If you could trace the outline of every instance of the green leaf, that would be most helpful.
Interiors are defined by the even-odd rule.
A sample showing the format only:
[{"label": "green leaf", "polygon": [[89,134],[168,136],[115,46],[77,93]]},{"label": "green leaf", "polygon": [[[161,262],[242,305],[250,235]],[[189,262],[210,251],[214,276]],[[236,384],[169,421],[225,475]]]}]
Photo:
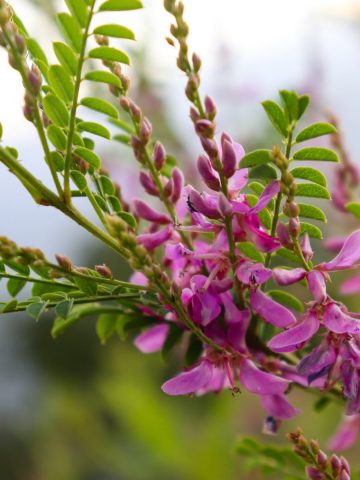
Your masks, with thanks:
[{"label": "green leaf", "polygon": [[104,212],[109,213],[109,209],[105,200],[103,197],[96,193],[93,193],[93,195],[96,201],[100,207]]},{"label": "green leaf", "polygon": [[356,218],[360,219],[360,203],[358,202],[351,202],[346,205],[346,209],[356,217]]},{"label": "green leaf", "polygon": [[311,182],[315,183],[324,187],[327,187],[327,182],[326,178],[319,170],[309,167],[297,167],[290,171],[290,173],[296,178],[298,178],[311,181]]},{"label": "green leaf", "polygon": [[167,361],[172,350],[180,341],[184,332],[184,331],[177,326],[175,325],[170,324],[169,327],[169,331],[161,351],[163,359]]},{"label": "green leaf", "polygon": [[296,196],[319,198],[329,199],[331,198],[330,194],[326,188],[316,184],[301,183],[297,185]]},{"label": "green leaf", "polygon": [[307,147],[302,149],[301,149],[296,152],[293,157],[294,160],[323,161],[339,162],[338,154],[332,150],[322,147]]},{"label": "green leaf", "polygon": [[7,289],[9,293],[12,297],[16,297],[25,286],[27,282],[25,281],[27,280],[11,278],[7,283]]},{"label": "green leaf", "polygon": [[118,316],[111,313],[104,313],[99,316],[96,325],[96,332],[102,344],[104,345],[110,337],[114,334],[117,329],[117,320]]},{"label": "green leaf", "polygon": [[327,219],[325,214],[320,208],[313,205],[299,203],[298,205],[300,209],[299,217],[309,218],[321,221],[325,223],[327,223]]},{"label": "green leaf", "polygon": [[299,120],[305,112],[307,109],[310,103],[310,96],[308,95],[303,95],[299,97],[298,98],[298,115],[297,119]]},{"label": "green leaf", "polygon": [[85,191],[87,188],[88,187],[86,177],[80,172],[76,170],[71,170],[70,175],[74,183],[80,191]]},{"label": "green leaf", "polygon": [[112,181],[108,176],[104,175],[103,175],[101,176],[100,177],[100,181],[104,194],[109,195],[113,195],[115,192],[115,187]]},{"label": "green leaf", "polygon": [[282,247],[276,251],[276,255],[291,261],[292,262],[299,265],[302,265],[298,257],[298,256],[288,249],[283,247]]},{"label": "green leaf", "polygon": [[127,146],[131,146],[131,139],[129,136],[122,134],[117,134],[112,137],[113,139]]},{"label": "green leaf", "polygon": [[67,142],[67,138],[65,134],[61,128],[56,125],[50,125],[47,129],[47,135],[50,141],[56,149],[61,150],[65,150],[66,148]]},{"label": "green leaf", "polygon": [[283,110],[278,104],[270,100],[262,101],[262,105],[270,120],[273,125],[284,138],[286,138],[288,134],[288,123]]},{"label": "green leaf", "polygon": [[316,123],[307,127],[300,132],[296,137],[296,142],[301,142],[321,136],[329,134],[337,133],[337,129],[332,125],[328,123]]},{"label": "green leaf", "polygon": [[271,162],[270,153],[272,152],[269,150],[262,149],[260,150],[255,150],[246,154],[240,161],[240,165],[239,163],[240,168],[253,167],[253,166],[264,165]]},{"label": "green leaf", "polygon": [[107,0],[100,6],[99,11],[120,11],[133,10],[143,8],[142,2],[139,0]]},{"label": "green leaf", "polygon": [[277,174],[276,169],[269,165],[260,165],[250,169],[249,174],[249,178],[254,179],[252,178],[259,179],[277,179]]},{"label": "green leaf", "polygon": [[299,102],[297,94],[293,91],[282,90],[279,92],[285,107],[285,111],[290,122],[298,119],[299,111]]},{"label": "green leaf", "polygon": [[91,296],[95,296],[97,293],[97,286],[96,282],[80,277],[74,277],[74,281],[80,290],[86,294],[87,295]]},{"label": "green leaf", "polygon": [[85,305],[75,306],[70,314],[66,320],[61,317],[56,317],[51,333],[54,338],[58,336],[58,335],[62,333],[76,322],[82,318],[88,316],[94,315],[102,312],[101,304],[94,303]]},{"label": "green leaf", "polygon": [[78,156],[89,163],[92,166],[96,169],[99,169],[101,166],[101,161],[97,154],[91,150],[88,149],[84,147],[78,147],[74,150],[74,154]]},{"label": "green leaf", "polygon": [[103,138],[110,139],[110,134],[109,130],[105,127],[97,123],[93,122],[81,122],[77,124],[77,127],[79,131],[85,131],[92,134],[103,137]]},{"label": "green leaf", "polygon": [[64,157],[60,152],[56,151],[51,151],[50,154],[51,160],[55,166],[56,171],[61,172],[64,170],[65,166],[65,161]]},{"label": "green leaf", "polygon": [[77,60],[76,56],[74,52],[67,44],[60,42],[53,42],[53,48],[56,56],[61,65],[73,76],[75,76],[77,71]]},{"label": "green leaf", "polygon": [[87,6],[84,0],[65,0],[66,3],[69,9],[72,14],[77,20],[80,25],[83,29],[86,25],[89,13],[87,7]]},{"label": "green leaf", "polygon": [[89,57],[91,58],[114,62],[118,62],[129,65],[130,64],[130,60],[127,54],[115,48],[106,46],[103,46],[92,49],[89,53]]},{"label": "green leaf", "polygon": [[112,73],[105,71],[100,70],[96,71],[89,72],[85,75],[85,79],[101,83],[105,83],[111,85],[121,88],[121,83],[119,77],[118,77]]},{"label": "green leaf", "polygon": [[121,204],[119,199],[115,196],[112,195],[108,197],[108,200],[114,212],[118,214],[120,211],[121,213]]},{"label": "green leaf", "polygon": [[55,311],[58,316],[64,319],[67,319],[69,316],[73,307],[73,300],[66,300],[61,302],[56,306]]},{"label": "green leaf", "polygon": [[29,276],[30,272],[30,270],[28,266],[27,265],[23,265],[10,260],[4,260],[4,264],[13,270],[21,275]]},{"label": "green leaf", "polygon": [[46,308],[46,302],[38,302],[34,303],[32,303],[26,307],[26,312],[37,321],[40,319],[41,315],[45,312]]},{"label": "green leaf", "polygon": [[127,212],[123,212],[123,211],[121,212],[117,212],[117,215],[123,220],[135,231],[137,227],[137,223],[135,217],[131,214]]},{"label": "green leaf", "polygon": [[1,313],[5,313],[10,312],[15,310],[18,304],[18,302],[16,299],[12,299],[2,307]]},{"label": "green leaf", "polygon": [[67,103],[71,103],[74,93],[74,84],[70,76],[63,66],[59,65],[50,65],[48,72],[48,79],[50,87],[53,89],[54,93]]},{"label": "green leaf", "polygon": [[43,99],[42,103],[45,113],[50,120],[56,125],[63,127],[67,127],[69,120],[69,112],[62,100],[56,96],[52,94],[48,94]]},{"label": "green leaf", "polygon": [[300,312],[304,312],[304,304],[293,295],[285,291],[279,290],[272,290],[267,292],[267,293],[272,299],[281,304]]},{"label": "green leaf", "polygon": [[75,49],[79,53],[81,49],[82,41],[82,34],[80,26],[73,16],[67,13],[58,13],[57,18],[61,31],[65,38]]},{"label": "green leaf", "polygon": [[308,223],[302,222],[301,223],[301,234],[306,233],[308,233],[309,236],[316,239],[323,239],[322,231],[316,226]]},{"label": "green leaf", "polygon": [[193,333],[190,337],[189,343],[185,356],[185,365],[188,366],[194,365],[199,359],[203,351],[203,345]]},{"label": "green leaf", "polygon": [[113,105],[106,101],[97,98],[87,97],[82,99],[80,103],[82,105],[95,111],[103,113],[109,116],[114,118],[118,118],[119,115],[117,110]]},{"label": "green leaf", "polygon": [[264,255],[250,242],[239,242],[241,243],[237,243],[237,247],[245,257],[249,258],[257,262],[264,263],[265,259]]},{"label": "green leaf", "polygon": [[48,61],[46,55],[36,40],[32,38],[27,38],[26,41],[27,47],[31,56],[34,60],[36,59],[41,61],[42,62],[47,66],[48,66]]},{"label": "green leaf", "polygon": [[128,39],[135,40],[135,36],[133,32],[131,30],[124,26],[115,24],[106,24],[108,25],[103,25],[98,27],[94,29],[94,34],[99,35],[103,35],[108,37]]}]

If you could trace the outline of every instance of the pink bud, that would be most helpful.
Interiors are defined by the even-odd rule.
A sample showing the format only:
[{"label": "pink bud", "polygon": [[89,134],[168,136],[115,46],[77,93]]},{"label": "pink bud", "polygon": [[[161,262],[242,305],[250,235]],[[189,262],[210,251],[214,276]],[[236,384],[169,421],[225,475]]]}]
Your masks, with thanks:
[{"label": "pink bud", "polygon": [[134,200],[134,209],[137,216],[144,219],[154,223],[163,224],[168,224],[172,222],[170,217],[168,215],[162,214],[156,211],[143,201],[141,200]]},{"label": "pink bud", "polygon": [[342,466],[343,469],[348,473],[350,473],[350,467],[348,462],[346,458],[342,456],[341,455],[340,459]]},{"label": "pink bud", "polygon": [[197,121],[196,120],[195,128],[198,135],[203,136],[207,138],[212,138],[215,132],[215,125],[209,120],[205,119],[201,119]]},{"label": "pink bud", "polygon": [[181,195],[184,183],[184,178],[182,172],[176,167],[175,167],[172,172],[173,189],[173,193],[171,199],[171,201],[175,204],[181,197]]},{"label": "pink bud", "polygon": [[64,268],[63,269],[71,271],[73,267],[71,260],[66,256],[65,255],[57,254],[56,253],[55,257],[60,267]]},{"label": "pink bud", "polygon": [[351,480],[351,478],[349,474],[344,470],[343,470],[340,475],[339,480]]},{"label": "pink bud", "polygon": [[130,99],[128,100],[129,104],[129,107],[131,114],[136,121],[139,122],[140,122],[142,115],[141,109]]},{"label": "pink bud", "polygon": [[190,116],[191,120],[195,123],[200,119],[200,116],[197,110],[192,106],[190,108]]},{"label": "pink bud", "polygon": [[32,91],[36,96],[40,91],[42,83],[42,77],[40,72],[36,65],[33,65],[31,69],[28,73],[28,78],[31,88]]},{"label": "pink bud", "polygon": [[112,272],[111,271],[108,266],[104,265],[96,265],[95,268],[96,272],[105,278],[113,278]]},{"label": "pink bud", "polygon": [[207,96],[206,96],[204,101],[205,105],[206,112],[209,119],[212,120],[215,118],[217,111],[215,103],[211,97]]},{"label": "pink bud", "polygon": [[309,467],[306,467],[306,473],[307,475],[310,480],[322,480],[326,478],[324,474],[319,470],[315,467],[311,466],[307,466]]},{"label": "pink bud", "polygon": [[280,222],[279,221],[277,228],[277,235],[280,241],[283,246],[287,247],[292,245],[292,242],[290,238],[288,229],[284,223]]},{"label": "pink bud", "polygon": [[214,140],[203,137],[200,137],[200,140],[204,150],[208,154],[210,158],[216,158],[218,155],[218,148],[216,143]]},{"label": "pink bud", "polygon": [[165,164],[166,160],[166,153],[165,149],[161,143],[157,142],[155,145],[153,153],[153,157],[155,168],[159,171],[162,169]]},{"label": "pink bud", "polygon": [[159,193],[157,188],[153,180],[150,176],[150,175],[142,171],[141,171],[139,175],[139,179],[142,186],[146,192],[150,195],[154,196],[158,196]]},{"label": "pink bud", "polygon": [[289,219],[288,229],[289,227],[289,233],[291,237],[298,237],[298,236],[300,233],[301,229],[300,222],[298,217],[293,217]]},{"label": "pink bud", "polygon": [[151,137],[152,133],[152,125],[150,121],[149,121],[147,117],[144,117],[141,122],[139,135],[140,139],[143,143],[148,143]]},{"label": "pink bud", "polygon": [[172,177],[171,180],[170,178],[166,184],[165,183],[164,189],[164,193],[166,197],[170,197],[172,195],[173,191],[173,182]]},{"label": "pink bud", "polygon": [[236,167],[236,153],[234,148],[232,144],[228,140],[224,140],[222,147],[223,149],[222,156],[223,172],[225,176],[225,177],[230,178],[235,173]]},{"label": "pink bud", "polygon": [[334,473],[336,474],[340,472],[341,468],[341,463],[339,457],[335,454],[333,454],[330,459],[331,467]]},{"label": "pink bud", "polygon": [[208,187],[213,190],[218,191],[220,190],[220,182],[213,169],[209,159],[205,156],[202,155],[198,157],[197,166],[199,172],[203,180]]},{"label": "pink bud", "polygon": [[143,146],[140,141],[136,136],[132,135],[131,138],[131,143],[135,157],[140,163],[143,163]]},{"label": "pink bud", "polygon": [[304,257],[307,262],[312,259],[313,255],[313,252],[310,241],[310,238],[307,232],[306,232],[301,239],[300,244],[302,252]]}]

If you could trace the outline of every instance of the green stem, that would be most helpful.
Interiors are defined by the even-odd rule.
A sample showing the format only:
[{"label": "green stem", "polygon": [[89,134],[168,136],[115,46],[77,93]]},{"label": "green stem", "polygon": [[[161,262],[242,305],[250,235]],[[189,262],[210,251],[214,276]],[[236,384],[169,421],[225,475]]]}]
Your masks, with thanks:
[{"label": "green stem", "polygon": [[5,272],[0,272],[0,278],[14,279],[19,280],[23,280],[30,283],[34,283],[45,284],[54,286],[58,286],[64,288],[74,288],[74,285],[70,284],[63,283],[50,280],[39,278],[30,277],[21,275],[10,274]]},{"label": "green stem", "polygon": [[[38,102],[40,94],[36,96],[34,94],[34,124],[38,134],[44,153],[46,161],[48,165],[55,185],[59,195],[62,195],[62,189],[55,167],[51,158],[50,151],[40,113]],[[32,92],[32,87],[28,79],[27,71],[16,47],[12,42],[5,28],[1,30],[9,46],[25,87],[28,92]]]},{"label": "green stem", "polygon": [[71,202],[70,175],[73,142],[76,124],[76,116],[81,83],[82,79],[82,71],[85,60],[86,46],[89,35],[89,31],[94,12],[95,2],[97,0],[92,0],[90,7],[89,15],[87,21],[83,35],[81,47],[78,62],[75,80],[74,93],[72,101],[72,106],[70,116],[69,127],[67,139],[67,144],[65,160],[64,181],[64,199],[68,206]]},{"label": "green stem", "polygon": [[302,251],[302,250],[297,239],[293,239],[294,245],[294,250],[297,255],[303,266],[306,271],[311,271],[311,269],[304,257]]}]

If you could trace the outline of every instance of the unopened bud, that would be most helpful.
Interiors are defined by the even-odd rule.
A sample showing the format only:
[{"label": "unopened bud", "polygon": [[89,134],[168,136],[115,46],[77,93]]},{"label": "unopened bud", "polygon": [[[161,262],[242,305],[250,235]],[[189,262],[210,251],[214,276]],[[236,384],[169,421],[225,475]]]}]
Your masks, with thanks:
[{"label": "unopened bud", "polygon": [[300,212],[300,209],[297,203],[293,201],[289,202],[285,202],[283,209],[284,214],[289,217],[295,217],[299,216]]},{"label": "unopened bud", "polygon": [[176,167],[175,167],[172,172],[173,188],[173,194],[171,198],[172,203],[174,203],[174,204],[180,199],[184,183],[184,178],[182,172]]},{"label": "unopened bud", "polygon": [[332,470],[334,474],[339,474],[341,470],[341,462],[339,458],[336,454],[333,454],[330,459],[330,462]]},{"label": "unopened bud", "polygon": [[26,52],[26,45],[24,37],[19,33],[17,32],[15,35],[15,41],[18,52],[22,55]]},{"label": "unopened bud", "polygon": [[120,102],[119,102],[121,107],[124,111],[129,112],[130,108],[130,104],[128,98],[123,96],[123,97],[120,98]]},{"label": "unopened bud", "polygon": [[229,201],[223,193],[221,192],[219,195],[219,204],[218,202],[220,212],[221,212],[224,217],[230,216],[232,213],[232,207]]},{"label": "unopened bud", "polygon": [[108,46],[109,44],[109,38],[105,36],[101,35],[95,35],[95,40],[98,45],[103,46]]},{"label": "unopened bud", "polygon": [[196,131],[198,135],[203,136],[207,138],[212,138],[214,135],[215,131],[215,127],[214,123],[206,119],[201,119],[196,122],[195,127]]},{"label": "unopened bud", "polygon": [[130,99],[129,100],[129,106],[132,117],[138,122],[140,122],[142,117],[142,113],[140,108]]},{"label": "unopened bud", "polygon": [[0,24],[1,26],[5,26],[11,18],[11,11],[10,7],[6,4],[3,4],[0,8]]},{"label": "unopened bud", "polygon": [[41,73],[37,66],[33,64],[30,71],[28,73],[28,78],[31,88],[32,92],[34,95],[38,95],[41,89],[42,82],[42,78]]},{"label": "unopened bud", "polygon": [[141,184],[146,192],[150,195],[154,196],[158,196],[159,192],[153,180],[150,176],[150,175],[145,172],[141,171],[139,175],[139,179]]},{"label": "unopened bud", "polygon": [[96,272],[102,276],[102,277],[111,279],[113,276],[111,271],[108,266],[107,267],[104,263],[103,265],[96,265],[95,268]]},{"label": "unopened bud", "polygon": [[202,62],[200,57],[195,53],[193,53],[192,58],[193,68],[196,74],[197,73],[198,73],[201,67]]},{"label": "unopened bud", "polygon": [[167,182],[164,187],[164,193],[166,197],[170,197],[172,195],[173,191],[173,181],[171,177]]},{"label": "unopened bud", "polygon": [[71,271],[73,267],[73,265],[71,261],[67,256],[59,254],[56,254],[55,257],[60,267],[61,267],[66,270]]},{"label": "unopened bud", "polygon": [[235,172],[236,168],[236,153],[233,144],[226,140],[223,143],[222,159],[223,169],[223,174],[224,174],[226,178],[228,178],[232,177]]},{"label": "unopened bud", "polygon": [[211,97],[207,96],[206,96],[204,101],[205,105],[205,109],[209,120],[214,120],[214,119],[216,115],[217,111],[215,103]]},{"label": "unopened bud", "polygon": [[165,37],[165,39],[170,46],[175,46],[175,44],[172,38],[170,37]]},{"label": "unopened bud", "polygon": [[301,227],[300,222],[298,217],[293,217],[289,219],[288,229],[289,227],[289,233],[292,238],[297,238],[299,235],[301,231]]},{"label": "unopened bud", "polygon": [[159,172],[164,166],[166,162],[166,153],[165,149],[161,143],[160,142],[156,142],[153,153],[153,159],[155,167]]},{"label": "unopened bud", "polygon": [[139,135],[140,139],[142,143],[147,144],[149,141],[151,137],[152,133],[152,125],[150,121],[149,121],[147,117],[144,117],[141,121]]},{"label": "unopened bud", "polygon": [[326,467],[328,458],[326,454],[321,450],[319,450],[319,452],[317,454],[317,463],[322,467]]},{"label": "unopened bud", "polygon": [[190,109],[190,117],[193,122],[194,123],[196,123],[199,119],[200,121],[200,115],[196,109],[194,108],[196,107],[191,106]]},{"label": "unopened bud", "polygon": [[218,148],[216,142],[212,139],[207,138],[203,137],[199,137],[204,150],[208,154],[211,159],[213,159],[217,157],[219,153]]},{"label": "unopened bud", "polygon": [[198,157],[197,166],[199,172],[203,180],[207,186],[211,189],[215,191],[220,191],[221,186],[219,179],[215,173],[212,167],[210,160],[206,156],[202,155]]},{"label": "unopened bud", "polygon": [[306,473],[308,477],[308,479],[313,480],[324,480],[326,477],[324,473],[319,470],[315,467],[311,466],[307,466],[309,467],[306,467]]}]

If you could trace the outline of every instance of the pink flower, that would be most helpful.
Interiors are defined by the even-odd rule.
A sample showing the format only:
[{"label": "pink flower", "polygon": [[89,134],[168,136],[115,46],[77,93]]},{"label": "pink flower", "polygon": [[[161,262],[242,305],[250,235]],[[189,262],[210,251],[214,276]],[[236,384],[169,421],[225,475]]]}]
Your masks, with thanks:
[{"label": "pink flower", "polygon": [[358,437],[360,430],[360,414],[355,414],[357,415],[345,416],[340,426],[334,435],[329,442],[329,449],[336,451],[340,451],[345,450],[349,448],[354,445]]}]

